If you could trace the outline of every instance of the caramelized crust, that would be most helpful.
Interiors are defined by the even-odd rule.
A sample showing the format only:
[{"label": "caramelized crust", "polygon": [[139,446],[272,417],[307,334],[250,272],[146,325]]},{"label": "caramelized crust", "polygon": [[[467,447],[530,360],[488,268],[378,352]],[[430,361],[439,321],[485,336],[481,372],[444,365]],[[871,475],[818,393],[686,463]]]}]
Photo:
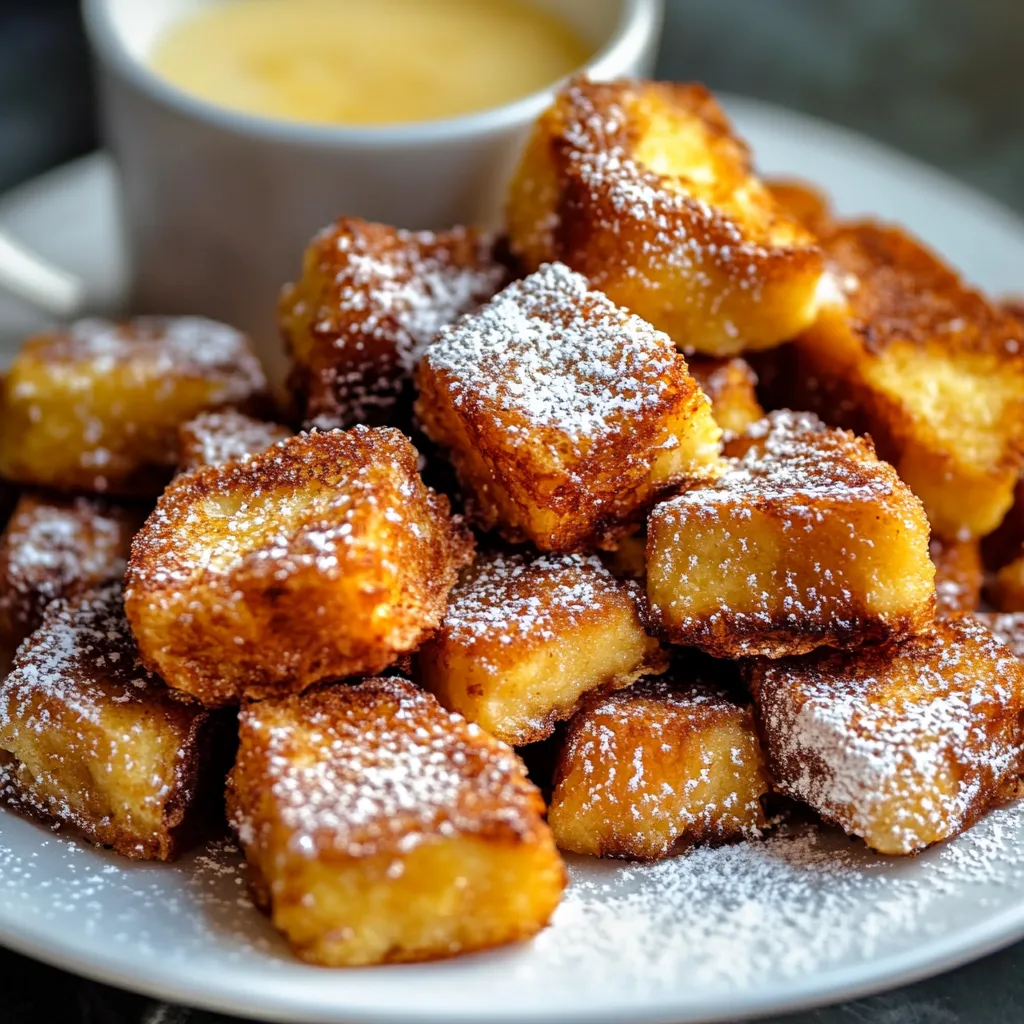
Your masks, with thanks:
[{"label": "caramelized crust", "polygon": [[709,92],[703,86],[641,81],[593,82],[581,77],[569,82],[538,121],[511,186],[507,215],[511,248],[529,270],[558,259],[586,276],[594,287],[670,335],[681,348],[718,356],[771,347],[793,336],[813,321],[824,261],[809,232],[783,208],[753,173],[748,151]]},{"label": "caramelized crust", "polygon": [[19,651],[14,668],[0,686],[0,793],[13,809],[58,825],[72,826],[94,843],[111,846],[120,854],[135,859],[173,859],[202,829],[206,815],[219,800],[224,774],[217,775],[216,739],[225,740],[224,723],[199,707],[173,699],[163,684],[143,667],[122,610],[121,584],[115,583],[49,605],[40,627]]},{"label": "caramelized crust", "polygon": [[544,926],[559,900],[566,876],[543,816],[543,801],[511,749],[441,708],[433,698],[402,679],[387,677],[249,705],[240,714],[240,754],[228,782],[228,813],[253,873],[254,890],[300,958],[334,967],[432,959],[525,939]]},{"label": "caramelized crust", "polygon": [[597,856],[652,860],[682,852],[693,844],[759,837],[767,825],[760,799],[769,792],[770,785],[750,706],[738,703],[734,695],[700,671],[673,669],[669,676],[642,681],[625,690],[588,701],[570,722],[556,765],[555,785],[548,817],[557,844],[562,850]]},{"label": "caramelized crust", "polygon": [[206,466],[215,466],[245,458],[263,451],[292,435],[291,430],[279,424],[257,419],[233,409],[204,412],[179,427],[179,471],[185,472]]},{"label": "caramelized crust", "polygon": [[759,656],[776,657],[803,653],[820,646],[849,647],[911,635],[927,625],[934,613],[934,567],[928,556],[929,526],[920,503],[886,463],[877,460],[870,440],[825,427],[814,415],[777,411],[724,446],[732,465],[716,483],[693,488],[655,508],[648,521],[647,582],[649,624],[657,634],[673,642],[696,646],[717,657]]},{"label": "caramelized crust", "polygon": [[283,290],[279,305],[279,324],[293,361],[289,384],[301,418],[322,428],[347,427],[360,423],[405,426],[410,418],[412,375],[419,358],[441,328],[490,298],[508,281],[508,271],[494,256],[494,238],[463,226],[442,232],[412,232],[355,218],[343,218],[315,236],[305,254],[301,279]]},{"label": "caramelized crust", "polygon": [[631,528],[660,493],[717,473],[720,430],[712,418],[708,402],[668,338],[589,288],[583,277],[555,263],[508,287],[480,310],[442,331],[419,365],[416,411],[429,438],[448,449],[469,501],[466,510],[483,529],[498,528],[509,541],[530,540],[542,550],[570,551],[610,545]]},{"label": "caramelized crust", "polygon": [[935,533],[943,537],[982,536],[997,527],[1011,504],[1014,489],[1024,463],[1024,325],[963,284],[956,274],[921,244],[898,229],[865,222],[843,223],[822,240],[844,291],[844,300],[824,310],[816,325],[798,339],[784,380],[791,405],[814,410],[833,423],[872,435],[880,452],[924,502]]},{"label": "caramelized crust", "polygon": [[419,681],[436,695],[443,706],[465,716],[500,739],[517,746],[539,741],[552,733],[556,722],[570,718],[584,695],[625,687],[644,674],[663,670],[667,663],[658,642],[645,634],[641,616],[642,591],[636,583],[615,578],[595,556],[567,555],[496,555],[478,562],[452,591],[447,614],[438,635],[424,646],[418,657]]},{"label": "caramelized crust", "polygon": [[820,651],[803,658],[754,664],[750,676],[772,779],[781,792],[808,803],[820,815],[884,854],[909,854],[966,830],[991,808],[1016,796],[1024,751],[1024,666],[972,616],[937,621],[932,631],[886,648],[863,648],[855,652]]},{"label": "caramelized crust", "polygon": [[19,644],[40,625],[47,605],[56,598],[73,596],[107,581],[121,580],[125,569],[133,535],[143,521],[144,513],[138,509],[113,505],[105,500],[85,497],[69,498],[26,492],[21,495],[6,528],[0,536],[0,665],[5,672]]},{"label": "caramelized crust", "polygon": [[835,223],[830,201],[827,195],[815,185],[799,179],[774,178],[766,180],[765,184],[777,203],[791,217],[805,227],[810,234],[817,238],[829,233]]},{"label": "caramelized crust", "polygon": [[131,496],[157,496],[178,462],[177,426],[203,410],[231,405],[249,407],[265,400],[266,380],[245,336],[221,324],[195,317],[165,318],[143,317],[119,325],[100,320],[81,320],[67,328],[30,338],[22,346],[3,384],[4,431],[0,435],[0,473],[23,484]]},{"label": "caramelized crust", "polygon": [[724,432],[740,433],[764,416],[764,411],[760,405],[756,393],[757,377],[749,363],[740,358],[718,359],[695,357],[688,361],[688,369],[712,404],[712,416]]},{"label": "caramelized crust", "polygon": [[946,614],[975,611],[979,606],[984,575],[979,542],[975,540],[948,541],[934,536],[930,542],[930,556],[936,568],[935,581],[937,609],[939,614]]},{"label": "caramelized crust", "polygon": [[418,476],[416,450],[398,430],[360,427],[348,432],[301,434],[245,461],[197,470],[173,480],[134,541],[126,579],[126,610],[146,663],[170,685],[214,706],[301,690],[317,682],[381,670],[418,645],[439,626],[458,568],[470,558],[471,544],[463,529],[450,518],[447,500],[426,488]]}]

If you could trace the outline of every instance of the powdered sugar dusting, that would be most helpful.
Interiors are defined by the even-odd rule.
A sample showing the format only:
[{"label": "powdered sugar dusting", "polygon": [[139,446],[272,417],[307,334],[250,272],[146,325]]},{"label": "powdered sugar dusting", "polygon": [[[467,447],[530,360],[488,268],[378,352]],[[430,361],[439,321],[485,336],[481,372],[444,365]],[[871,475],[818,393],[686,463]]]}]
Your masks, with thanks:
[{"label": "powdered sugar dusting", "polygon": [[302,281],[286,289],[282,301],[282,323],[298,360],[292,381],[304,398],[306,422],[325,428],[363,423],[386,423],[407,393],[412,374],[423,352],[442,328],[492,296],[508,278],[507,268],[494,257],[494,237],[461,227],[442,232],[408,231],[345,217],[315,237],[308,252]]},{"label": "powdered sugar dusting", "polygon": [[431,836],[453,836],[460,833],[529,832],[539,823],[540,801],[512,750],[456,715],[444,711],[434,698],[406,681],[392,677],[320,691],[297,700],[263,702],[244,709],[240,717],[240,754],[229,788],[232,823],[244,845],[254,844],[272,858],[285,855],[274,844],[283,831],[290,854],[313,858],[325,849],[340,850],[351,856],[406,853]]},{"label": "powdered sugar dusting", "polygon": [[[451,594],[441,633],[451,642],[473,646],[476,640],[508,645],[555,640],[579,627],[586,618],[602,614],[609,604],[640,602],[640,590],[634,582],[616,579],[597,556],[575,554],[530,556],[497,554],[480,560]],[[487,667],[484,651],[483,666]]]},{"label": "powdered sugar dusting", "polygon": [[64,332],[53,335],[49,343],[48,358],[62,362],[83,364],[83,372],[99,376],[118,370],[138,373],[140,382],[151,380],[157,384],[170,375],[198,376],[219,386],[210,400],[218,402],[241,401],[266,387],[265,376],[244,334],[222,323],[196,316],[166,317],[145,316],[121,323],[95,318],[77,320]]},{"label": "powdered sugar dusting", "polygon": [[585,448],[588,441],[625,429],[626,422],[658,413],[676,391],[682,366],[670,338],[590,289],[584,277],[555,262],[508,287],[477,312],[442,330],[424,358],[434,372],[447,376],[450,399],[456,408],[485,404],[511,415],[507,429],[514,433],[537,427],[559,431],[577,448]]},{"label": "powdered sugar dusting", "polygon": [[668,1001],[679,1008],[678,1019],[699,1020],[713,1009],[730,1020],[742,1007],[777,1006],[799,986],[837,984],[839,971],[882,972],[894,957],[925,951],[928,943],[968,932],[1019,905],[1024,893],[1024,807],[1017,805],[994,812],[967,834],[910,860],[876,856],[832,829],[791,828],[762,842],[701,849],[647,867],[569,857],[570,885],[550,927],[529,943],[488,954],[435,964],[394,968],[364,972],[326,971],[297,962],[248,897],[239,853],[221,840],[173,865],[138,866],[7,815],[0,815],[0,921],[13,932],[28,925],[56,946],[78,936],[82,955],[111,957],[130,968],[142,984],[157,967],[180,972],[182,996],[210,987],[241,1004],[257,997],[265,1008],[307,999],[341,1012],[361,978],[375,987],[377,1001],[403,1019],[414,1019],[408,1003],[410,986],[425,1013],[458,1008],[471,1020],[485,998],[507,1010],[507,1019],[591,1006],[633,1022],[653,1015]]},{"label": "powdered sugar dusting", "polygon": [[89,586],[120,578],[125,570],[132,532],[141,521],[141,515],[116,508],[97,500],[83,497],[67,499],[26,494],[21,497],[0,543],[0,621],[18,642],[38,625],[45,607],[53,600]]},{"label": "powdered sugar dusting", "polygon": [[1018,659],[1024,660],[1024,613],[1006,613],[974,612],[973,617],[982,623],[992,634],[995,638],[1006,645]]},{"label": "powdered sugar dusting", "polygon": [[931,633],[909,639],[879,655],[824,653],[793,661],[763,662],[754,669],[754,688],[774,781],[780,790],[807,803],[828,818],[886,852],[912,852],[962,829],[1013,791],[1024,760],[1024,667],[972,617],[937,622]]},{"label": "powdered sugar dusting", "polygon": [[259,420],[232,409],[222,411],[204,412],[181,426],[179,430],[180,449],[179,456],[179,469],[186,471],[204,466],[215,466],[228,462],[244,460],[291,436],[291,430],[278,424]]}]

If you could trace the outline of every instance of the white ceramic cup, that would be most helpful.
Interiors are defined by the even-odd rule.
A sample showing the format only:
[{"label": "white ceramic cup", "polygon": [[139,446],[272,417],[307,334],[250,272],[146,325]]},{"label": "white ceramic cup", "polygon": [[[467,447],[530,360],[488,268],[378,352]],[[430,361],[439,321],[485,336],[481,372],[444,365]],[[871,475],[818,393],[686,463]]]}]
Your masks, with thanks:
[{"label": "white ceramic cup", "polygon": [[[272,319],[279,287],[298,273],[302,250],[313,233],[342,213],[411,228],[437,228],[459,223],[498,224],[505,186],[529,126],[551,101],[552,87],[501,107],[456,118],[394,126],[350,128],[293,123],[238,113],[191,96],[150,70],[146,59],[156,38],[174,21],[216,0],[83,0],[85,25],[97,58],[104,129],[119,170],[123,220],[133,287],[124,304],[133,311],[204,314],[235,325],[253,336],[271,373],[279,376],[282,358]],[[595,54],[585,70],[596,79],[651,72],[663,14],[663,0],[532,0],[562,16],[592,46]],[[22,285],[19,293],[59,316],[88,308],[89,298],[60,272],[0,245],[0,284]]]}]

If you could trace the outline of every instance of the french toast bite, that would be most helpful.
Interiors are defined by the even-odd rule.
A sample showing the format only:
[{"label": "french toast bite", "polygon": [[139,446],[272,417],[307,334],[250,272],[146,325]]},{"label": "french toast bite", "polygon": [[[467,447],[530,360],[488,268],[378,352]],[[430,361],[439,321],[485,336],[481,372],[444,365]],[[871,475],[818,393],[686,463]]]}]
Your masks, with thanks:
[{"label": "french toast bite", "polygon": [[947,614],[975,611],[980,605],[984,574],[979,541],[967,539],[952,541],[932,536],[930,543],[930,556],[936,568],[935,582],[937,610],[939,614]]},{"label": "french toast bite", "polygon": [[0,685],[0,797],[15,810],[54,824],[76,827],[90,842],[111,847],[130,859],[172,859],[201,834],[220,798],[225,774],[218,774],[217,740],[229,740],[224,721],[198,706],[175,699],[159,679],[143,667],[123,613],[120,583],[112,583],[48,605],[41,625],[19,650],[13,670]]},{"label": "french toast bite", "polygon": [[807,803],[826,820],[861,838],[872,848],[884,854],[910,854],[966,830],[986,812],[1016,796],[1024,760],[1024,667],[1007,647],[970,615],[936,621],[931,631],[890,646],[846,652],[819,651],[802,658],[755,662],[751,669],[751,685],[772,779],[781,792]]},{"label": "french toast bite", "polygon": [[442,330],[419,364],[416,412],[428,437],[448,450],[465,491],[472,497],[466,511],[484,530],[497,527],[508,541],[530,540],[543,551],[570,551],[610,545],[631,529],[656,497],[685,483],[713,476],[718,471],[720,428],[714,423],[708,402],[668,338],[589,288],[584,278],[560,264],[552,264],[508,287],[478,311]]},{"label": "french toast bite", "polygon": [[40,625],[45,609],[52,600],[72,596],[106,582],[120,580],[124,574],[133,535],[145,519],[142,509],[115,505],[103,499],[84,497],[67,498],[27,491],[21,494],[10,519],[0,538],[0,667],[4,672],[20,643]]},{"label": "french toast bite", "polygon": [[1024,467],[1024,324],[966,285],[938,257],[900,229],[867,222],[843,223],[821,240],[843,289],[842,300],[824,308],[817,322],[795,341],[791,368],[784,378],[790,405],[815,411],[832,423],[872,435],[880,453],[923,501],[936,534],[947,538],[980,537],[996,529],[1012,502],[1014,489]]},{"label": "french toast bite", "polygon": [[586,276],[593,287],[668,334],[681,348],[719,357],[771,347],[791,338],[814,320],[823,276],[823,257],[808,229],[791,217],[753,173],[749,152],[709,92],[703,86],[642,81],[593,82],[579,76],[564,87],[536,125],[511,186],[507,214],[511,250],[530,271],[546,262],[561,261]]},{"label": "french toast bite", "polygon": [[734,693],[703,672],[674,667],[667,676],[643,680],[627,689],[589,700],[571,720],[558,758],[548,820],[558,846],[565,851],[602,857],[653,860],[681,852],[694,844],[760,836],[767,823],[760,799],[771,789],[750,706],[739,702]]},{"label": "french toast bite", "polygon": [[282,425],[251,417],[232,408],[219,411],[205,412],[179,426],[179,471],[185,472],[206,466],[218,466],[230,461],[242,460],[265,450],[292,435],[292,431]]},{"label": "french toast bite", "polygon": [[654,508],[648,520],[647,583],[649,628],[656,634],[675,643],[699,647],[715,657],[784,656],[803,653],[820,646],[854,647],[867,642],[889,641],[918,632],[933,618],[935,603],[935,569],[928,555],[929,525],[920,503],[886,463],[879,461],[869,440],[827,427],[813,414],[779,410],[724,445],[731,467],[713,484],[694,487]]},{"label": "french toast bite", "polygon": [[408,231],[355,218],[343,218],[315,236],[305,254],[301,279],[283,290],[277,317],[293,362],[289,386],[304,422],[324,428],[349,427],[358,423],[406,426],[411,409],[413,372],[422,354],[441,328],[489,299],[508,281],[508,269],[496,258],[493,236],[460,226],[444,232]]},{"label": "french toast bite", "polygon": [[757,377],[749,363],[738,357],[727,359],[714,359],[703,357],[695,357],[688,360],[688,369],[712,404],[712,417],[725,433],[740,433],[764,416],[764,411],[759,403],[756,391]]},{"label": "french toast bite", "polygon": [[545,925],[559,901],[566,875],[544,818],[544,803],[512,749],[439,706],[434,697],[393,676],[248,705],[240,714],[240,748],[228,785],[228,814],[252,870],[254,894],[301,959],[331,967],[433,959],[526,939]]},{"label": "french toast bite", "polygon": [[92,319],[25,340],[3,382],[4,429],[0,436],[0,474],[21,484],[125,496],[156,496],[173,473],[178,460],[178,425],[204,410],[231,405],[250,407],[264,402],[267,382],[246,337],[225,325],[195,317],[143,317],[123,323]]},{"label": "french toast bite", "polygon": [[417,472],[417,451],[397,429],[356,427],[352,431],[302,434],[248,459],[180,474],[169,486],[133,543],[126,579],[126,610],[145,662],[169,684],[211,707],[301,690],[313,684],[384,669],[415,648],[439,626],[458,568],[471,558],[472,544],[465,530],[450,517],[447,500],[424,486]]},{"label": "french toast bite", "polygon": [[438,633],[418,654],[418,680],[450,710],[457,712],[502,740],[516,746],[536,742],[551,734],[557,721],[568,719],[586,693],[618,689],[649,673],[663,670],[667,663],[659,642],[646,635],[641,616],[642,590],[635,582],[614,577],[595,555],[496,555],[477,561],[451,593],[447,614]]}]

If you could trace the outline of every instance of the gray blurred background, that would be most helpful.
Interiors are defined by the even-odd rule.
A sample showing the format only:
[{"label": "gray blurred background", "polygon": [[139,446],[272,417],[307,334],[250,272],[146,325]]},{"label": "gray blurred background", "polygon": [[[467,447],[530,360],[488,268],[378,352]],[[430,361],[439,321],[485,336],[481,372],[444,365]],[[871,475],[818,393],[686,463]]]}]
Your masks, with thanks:
[{"label": "gray blurred background", "polygon": [[[712,87],[775,102],[852,127],[944,169],[1024,212],[1024,0],[724,0],[669,0],[659,77],[702,80]],[[96,146],[88,61],[74,0],[0,0],[0,191]],[[1024,1021],[1024,946],[1019,946],[942,978],[868,1000],[787,1019],[786,1024],[1019,1024]],[[0,1024],[210,1024],[216,1018],[164,1006],[79,980],[0,951]]]}]

